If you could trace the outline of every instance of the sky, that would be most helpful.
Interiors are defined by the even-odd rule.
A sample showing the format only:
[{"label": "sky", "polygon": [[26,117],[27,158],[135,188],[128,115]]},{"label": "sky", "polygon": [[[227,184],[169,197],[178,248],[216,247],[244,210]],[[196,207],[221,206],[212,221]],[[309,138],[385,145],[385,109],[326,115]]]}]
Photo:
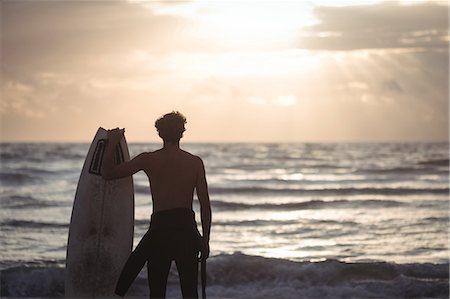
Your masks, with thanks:
[{"label": "sky", "polygon": [[380,142],[449,141],[449,1],[187,1],[43,1],[1,0],[1,62],[0,141],[8,142],[90,142],[99,126],[106,128],[125,127],[128,142],[154,142],[159,140],[153,122],[162,115],[173,110],[181,111],[187,118],[184,142]]}]

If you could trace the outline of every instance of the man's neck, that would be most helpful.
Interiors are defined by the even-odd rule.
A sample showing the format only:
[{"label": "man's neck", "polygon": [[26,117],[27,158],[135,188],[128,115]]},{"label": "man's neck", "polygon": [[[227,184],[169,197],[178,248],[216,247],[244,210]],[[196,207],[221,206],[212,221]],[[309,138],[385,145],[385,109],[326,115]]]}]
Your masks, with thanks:
[{"label": "man's neck", "polygon": [[165,142],[164,140],[163,147],[165,149],[170,150],[174,149],[178,149],[180,148],[179,144],[179,140],[178,142]]}]

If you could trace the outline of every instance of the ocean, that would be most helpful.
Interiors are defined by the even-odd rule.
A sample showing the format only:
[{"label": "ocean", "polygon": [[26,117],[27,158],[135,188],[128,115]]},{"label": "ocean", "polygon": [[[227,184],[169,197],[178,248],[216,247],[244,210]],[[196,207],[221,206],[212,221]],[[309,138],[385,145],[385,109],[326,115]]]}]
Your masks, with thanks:
[{"label": "ocean", "polygon": [[[449,147],[447,143],[396,143],[226,144],[182,144],[182,148],[201,157],[205,164],[213,213],[211,237],[211,256],[208,262],[208,297],[216,298],[449,298]],[[79,176],[89,144],[59,143],[1,143],[0,196],[1,254],[0,261],[1,297],[64,297],[64,268],[68,230],[73,201]],[[152,207],[147,177],[142,173],[134,175],[135,193],[135,246],[147,229]],[[127,295],[134,297],[147,297],[146,272],[142,271]],[[169,279],[168,297],[180,298],[177,272],[172,268]],[[160,144],[129,144],[131,155],[158,149]],[[199,222],[199,206],[196,200],[193,205]]]}]

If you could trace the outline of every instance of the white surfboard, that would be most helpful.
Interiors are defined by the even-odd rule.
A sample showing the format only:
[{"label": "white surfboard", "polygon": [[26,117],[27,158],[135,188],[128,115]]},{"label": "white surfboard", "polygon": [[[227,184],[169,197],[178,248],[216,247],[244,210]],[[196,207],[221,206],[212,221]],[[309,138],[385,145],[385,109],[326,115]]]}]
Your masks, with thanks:
[{"label": "white surfboard", "polygon": [[[132,250],[134,222],[134,194],[132,177],[106,181],[101,178],[101,169],[107,137],[107,130],[99,128],[91,145],[82,169],[74,201],[69,232],[67,251],[65,275],[65,296],[70,298],[85,297],[95,298],[100,297],[114,297],[115,284],[126,261]],[[116,164],[130,159],[126,141],[123,137],[116,149]]]}]

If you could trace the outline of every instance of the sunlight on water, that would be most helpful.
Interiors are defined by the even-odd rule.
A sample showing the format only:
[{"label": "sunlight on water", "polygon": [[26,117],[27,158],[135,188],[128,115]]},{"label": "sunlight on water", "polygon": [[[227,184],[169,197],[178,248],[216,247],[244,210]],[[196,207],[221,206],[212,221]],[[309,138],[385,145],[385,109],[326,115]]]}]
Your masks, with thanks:
[{"label": "sunlight on water", "polygon": [[[221,144],[215,145],[187,144],[187,150],[204,156],[209,185],[213,214],[211,241],[212,254],[240,252],[247,254],[296,260],[338,259],[347,261],[442,262],[448,259],[448,146],[444,144],[300,144],[296,145],[274,144]],[[3,144],[2,148],[1,189],[1,210],[4,251],[3,260],[42,259],[64,260],[67,233],[75,190],[87,145],[50,145]],[[135,224],[134,245],[138,242],[148,228],[152,206],[147,177],[142,173],[134,176],[135,192]],[[149,148],[157,149],[158,145],[139,145],[130,145],[132,155]],[[195,202],[193,207],[200,222],[199,204]],[[52,161],[48,164],[47,156],[52,156]]]}]

